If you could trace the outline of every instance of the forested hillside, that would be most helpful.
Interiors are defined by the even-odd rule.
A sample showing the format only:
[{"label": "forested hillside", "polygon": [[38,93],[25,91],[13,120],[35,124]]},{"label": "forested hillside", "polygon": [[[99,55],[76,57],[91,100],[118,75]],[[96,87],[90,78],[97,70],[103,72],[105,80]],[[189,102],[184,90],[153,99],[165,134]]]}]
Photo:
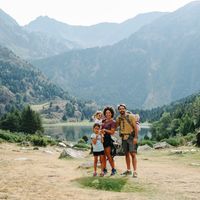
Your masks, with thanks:
[{"label": "forested hillside", "polygon": [[140,29],[129,38],[114,45],[100,48],[93,48],[65,53],[49,58],[32,62],[37,66],[52,80],[75,95],[87,99],[93,99],[100,104],[117,104],[123,101],[132,108],[150,108],[164,105],[192,94],[200,90],[200,81],[199,77],[200,71],[199,65],[200,61],[199,53],[200,51],[200,25],[199,21],[200,15],[200,1],[195,1],[176,11],[165,15]]}]

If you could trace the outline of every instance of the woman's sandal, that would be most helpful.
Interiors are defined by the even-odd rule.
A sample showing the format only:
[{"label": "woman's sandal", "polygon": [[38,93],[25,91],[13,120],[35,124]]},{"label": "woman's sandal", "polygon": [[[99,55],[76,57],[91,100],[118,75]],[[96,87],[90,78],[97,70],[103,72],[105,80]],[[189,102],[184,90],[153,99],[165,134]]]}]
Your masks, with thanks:
[{"label": "woman's sandal", "polygon": [[137,178],[137,172],[133,172],[133,178]]}]

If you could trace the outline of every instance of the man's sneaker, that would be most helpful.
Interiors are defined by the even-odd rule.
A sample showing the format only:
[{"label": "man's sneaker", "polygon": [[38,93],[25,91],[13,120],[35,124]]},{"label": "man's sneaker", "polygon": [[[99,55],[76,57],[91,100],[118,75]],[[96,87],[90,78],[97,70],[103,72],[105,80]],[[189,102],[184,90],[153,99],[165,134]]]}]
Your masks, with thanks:
[{"label": "man's sneaker", "polygon": [[137,178],[137,172],[134,171],[133,174],[133,178]]},{"label": "man's sneaker", "polygon": [[127,170],[124,172],[120,174],[123,176],[132,175],[132,174],[131,170]]},{"label": "man's sneaker", "polygon": [[117,172],[115,168],[113,168],[110,175],[111,176],[115,175]]},{"label": "man's sneaker", "polygon": [[93,177],[96,177],[97,175],[97,173],[95,171],[93,174]]},{"label": "man's sneaker", "polygon": [[107,174],[107,169],[105,167],[103,170],[104,175]]}]

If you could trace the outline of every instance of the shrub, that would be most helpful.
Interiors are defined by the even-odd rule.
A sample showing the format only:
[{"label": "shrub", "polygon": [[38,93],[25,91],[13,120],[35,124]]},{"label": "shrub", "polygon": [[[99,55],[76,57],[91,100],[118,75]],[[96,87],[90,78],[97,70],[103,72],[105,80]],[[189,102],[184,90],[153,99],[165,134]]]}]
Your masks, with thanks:
[{"label": "shrub", "polygon": [[79,139],[78,144],[85,144],[86,143],[84,139],[80,138],[82,139]]},{"label": "shrub", "polygon": [[180,144],[180,142],[177,138],[173,137],[172,139],[172,137],[168,139],[164,139],[164,141],[165,141],[169,144],[173,146],[179,146]]},{"label": "shrub", "polygon": [[32,135],[30,139],[33,145],[36,146],[45,146],[43,147],[47,146],[48,143],[46,138],[44,137],[43,137],[36,135]]},{"label": "shrub", "polygon": [[79,143],[77,144],[76,144],[72,147],[83,149],[90,149],[90,146],[84,143]]},{"label": "shrub", "polygon": [[20,142],[24,141],[25,137],[24,135],[23,137],[23,135],[19,133],[20,134],[16,133],[12,133],[8,131],[2,131],[1,129],[0,134],[0,138],[6,141],[14,143],[16,142]]},{"label": "shrub", "polygon": [[141,146],[146,144],[150,146],[151,147],[153,147],[153,144],[156,143],[150,140],[149,140],[144,139],[140,141],[139,144],[140,146],[141,144]]},{"label": "shrub", "polygon": [[85,134],[82,138],[85,142],[86,143],[87,143],[89,139],[88,138]]}]

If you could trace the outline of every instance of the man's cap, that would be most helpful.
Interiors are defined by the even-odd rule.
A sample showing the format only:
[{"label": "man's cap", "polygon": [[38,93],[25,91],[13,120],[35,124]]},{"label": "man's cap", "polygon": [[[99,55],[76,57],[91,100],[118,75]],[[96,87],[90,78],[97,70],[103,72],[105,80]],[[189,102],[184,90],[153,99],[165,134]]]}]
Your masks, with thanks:
[{"label": "man's cap", "polygon": [[126,105],[124,104],[119,104],[117,107],[119,111],[119,107],[122,106],[126,109]]}]

